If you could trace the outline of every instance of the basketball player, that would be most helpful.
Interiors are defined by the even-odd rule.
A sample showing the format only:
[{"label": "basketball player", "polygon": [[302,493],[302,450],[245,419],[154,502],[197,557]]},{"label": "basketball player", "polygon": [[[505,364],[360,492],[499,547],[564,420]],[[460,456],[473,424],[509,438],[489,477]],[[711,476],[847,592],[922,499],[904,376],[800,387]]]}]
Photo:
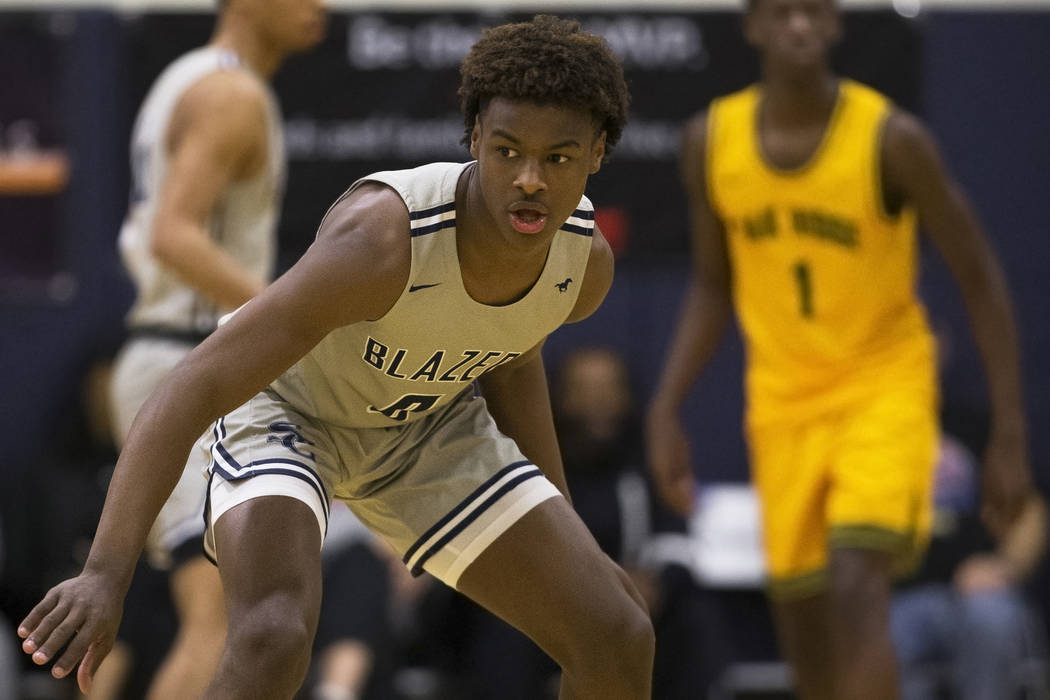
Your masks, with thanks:
[{"label": "basketball player", "polygon": [[683,163],[694,234],[693,279],[647,421],[651,466],[665,500],[684,513],[691,508],[694,482],[679,413],[682,401],[719,342],[734,307],[747,345],[747,429],[753,478],[761,499],[771,596],[783,652],[793,666],[802,698],[844,700],[897,698],[897,678],[888,629],[888,599],[891,573],[915,561],[929,530],[937,394],[933,343],[916,291],[916,225],[920,220],[960,286],[984,362],[995,420],[986,462],[984,501],[990,523],[1001,529],[1017,515],[1031,491],[1019,373],[1017,334],[1003,274],[960,189],[944,167],[926,127],[875,91],[830,73],[827,54],[841,32],[834,0],[751,0],[745,18],[746,39],[761,53],[762,82],[716,102],[687,126]]},{"label": "basketball player", "polygon": [[602,553],[570,505],[554,431],[540,347],[548,332],[593,313],[612,282],[612,253],[595,224],[584,186],[622,134],[628,98],[621,66],[602,39],[580,31],[578,22],[540,17],[488,30],[463,61],[461,89],[471,163],[433,163],[413,170],[377,173],[355,183],[327,212],[312,247],[291,270],[242,307],[179,364],[141,409],[115,473],[92,551],[81,575],[55,587],[20,626],[24,650],[42,664],[59,655],[52,673],[64,677],[79,661],[83,686],[110,646],[130,573],[154,515],[174,484],[197,436],[191,463],[210,472],[206,548],[219,564],[229,616],[227,642],[206,698],[291,698],[306,672],[320,601],[320,550],[331,498],[343,499],[363,522],[387,540],[416,574],[425,570],[526,632],[563,667],[561,698],[648,698],[654,645],[652,627],[638,595],[620,569]]},{"label": "basketball player", "polygon": [[[130,208],[119,238],[121,254],[137,288],[137,299],[129,315],[130,336],[118,359],[111,388],[117,443],[122,446],[138,410],[156,386],[193,347],[215,329],[219,315],[236,308],[261,291],[271,274],[276,242],[275,232],[286,170],[278,105],[267,82],[288,54],[311,47],[323,37],[324,17],[320,0],[226,0],[221,4],[215,33],[208,44],[177,59],[157,78],[138,114],[131,142],[133,185]],[[180,624],[176,639],[151,688],[150,698],[179,700],[199,696],[213,672],[225,637],[225,618],[219,574],[203,555],[201,541],[206,482],[198,471],[186,471],[151,529],[148,550],[154,564],[170,569],[171,588]]]}]

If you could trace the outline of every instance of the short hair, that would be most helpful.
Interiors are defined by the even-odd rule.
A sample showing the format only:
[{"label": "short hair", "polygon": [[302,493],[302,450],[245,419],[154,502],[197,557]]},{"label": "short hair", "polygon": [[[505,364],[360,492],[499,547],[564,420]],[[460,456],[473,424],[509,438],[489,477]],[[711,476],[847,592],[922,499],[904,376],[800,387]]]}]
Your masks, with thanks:
[{"label": "short hair", "polygon": [[459,90],[465,125],[464,143],[468,144],[477,117],[491,99],[499,97],[580,108],[591,113],[594,120],[606,134],[606,154],[618,142],[626,122],[630,99],[621,64],[603,38],[581,30],[579,22],[547,15],[538,15],[530,21],[503,25],[486,29],[461,63],[461,84]]}]

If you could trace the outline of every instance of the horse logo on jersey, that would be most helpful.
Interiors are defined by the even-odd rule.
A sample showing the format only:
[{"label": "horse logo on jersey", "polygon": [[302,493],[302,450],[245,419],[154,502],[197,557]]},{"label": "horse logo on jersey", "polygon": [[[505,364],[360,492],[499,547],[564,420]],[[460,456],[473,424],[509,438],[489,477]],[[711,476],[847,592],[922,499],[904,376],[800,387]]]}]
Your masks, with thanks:
[{"label": "horse logo on jersey", "polygon": [[314,445],[315,443],[306,439],[301,432],[301,426],[282,421],[277,421],[268,426],[271,432],[278,434],[268,436],[267,443],[280,442],[285,447],[294,453],[302,457],[315,461],[315,454],[312,452],[304,452],[299,450],[296,446],[297,444]]},{"label": "horse logo on jersey", "polygon": [[569,277],[562,282],[554,284],[561,294],[567,291],[569,284],[573,282],[573,278]]}]

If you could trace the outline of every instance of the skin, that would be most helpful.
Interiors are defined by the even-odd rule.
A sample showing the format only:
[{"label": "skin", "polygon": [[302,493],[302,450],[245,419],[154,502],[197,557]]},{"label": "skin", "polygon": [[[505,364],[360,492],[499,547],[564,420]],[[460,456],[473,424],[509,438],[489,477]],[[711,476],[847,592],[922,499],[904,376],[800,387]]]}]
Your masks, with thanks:
[{"label": "skin", "polygon": [[[1019,516],[1032,491],[1020,381],[1018,342],[1013,312],[1001,268],[962,191],[942,163],[932,136],[914,116],[894,109],[882,127],[882,186],[887,212],[898,212],[905,202],[916,208],[923,229],[948,265],[962,293],[982,358],[990,391],[993,425],[984,465],[984,517],[995,532],[1003,532]],[[724,227],[708,202],[705,170],[707,114],[701,113],[686,126],[681,173],[688,193],[693,239],[693,273],[660,383],[647,415],[649,461],[659,494],[672,508],[685,515],[691,511],[696,484],[689,457],[690,449],[679,410],[695,381],[716,350],[732,315],[731,270]],[[784,652],[794,666],[803,698],[896,698],[896,670],[888,632],[889,561],[884,553],[838,548],[830,553],[830,589],[816,598],[775,605],[775,616]],[[828,67],[827,55],[841,33],[838,12],[829,0],[760,0],[745,17],[745,35],[761,56],[763,76],[759,111],[760,145],[764,159],[777,168],[792,169],[806,163],[819,145],[836,100],[837,80]]]},{"label": "skin", "polygon": [[[115,471],[97,533],[83,573],[51,590],[19,627],[24,649],[43,665],[77,633],[55,664],[54,675],[63,677],[83,658],[78,676],[83,687],[111,645],[131,573],[153,518],[175,483],[194,440],[210,422],[244,402],[309,351],[333,328],[385,315],[403,291],[410,271],[409,213],[400,197],[386,186],[371,183],[335,205],[302,259],[193,351],[150,398],[140,412]],[[625,575],[601,552],[565,498],[552,498],[530,511],[480,555],[460,578],[460,590],[534,638],[563,666],[562,698],[648,698],[654,636],[645,611]],[[480,115],[470,145],[479,162],[464,173],[457,191],[457,238],[463,279],[469,295],[482,303],[506,303],[520,297],[538,277],[556,230],[578,203],[588,176],[600,168],[605,139],[584,111],[497,98]],[[319,609],[321,572],[317,523],[308,506],[289,497],[255,497],[225,513],[214,527],[229,620],[227,640],[217,673],[204,698],[290,698],[305,674]],[[539,344],[533,350],[483,376],[480,384],[497,423],[565,494],[564,473],[556,444]],[[612,282],[612,253],[596,228],[585,278],[569,321],[584,319],[598,306]],[[549,210],[543,230],[527,235],[515,231],[510,210],[520,201]]]}]

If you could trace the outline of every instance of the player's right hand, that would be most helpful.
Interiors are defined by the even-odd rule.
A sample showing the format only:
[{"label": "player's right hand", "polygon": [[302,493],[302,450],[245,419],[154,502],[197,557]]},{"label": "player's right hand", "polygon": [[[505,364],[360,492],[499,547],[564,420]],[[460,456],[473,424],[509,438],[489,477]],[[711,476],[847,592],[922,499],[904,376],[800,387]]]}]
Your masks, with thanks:
[{"label": "player's right hand", "polygon": [[655,405],[648,411],[646,438],[648,464],[658,495],[671,510],[684,517],[691,516],[694,507],[696,482],[692,467],[690,446],[685,432],[676,411]]},{"label": "player's right hand", "polygon": [[113,645],[122,613],[122,598],[116,585],[106,577],[85,572],[79,576],[56,585],[19,625],[17,633],[23,639],[22,648],[39,666],[48,663],[69,643],[64,652],[54,663],[52,676],[63,679],[79,662],[78,683],[82,692],[87,693],[94,673]]}]

